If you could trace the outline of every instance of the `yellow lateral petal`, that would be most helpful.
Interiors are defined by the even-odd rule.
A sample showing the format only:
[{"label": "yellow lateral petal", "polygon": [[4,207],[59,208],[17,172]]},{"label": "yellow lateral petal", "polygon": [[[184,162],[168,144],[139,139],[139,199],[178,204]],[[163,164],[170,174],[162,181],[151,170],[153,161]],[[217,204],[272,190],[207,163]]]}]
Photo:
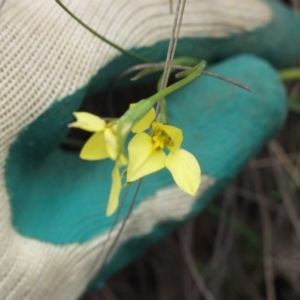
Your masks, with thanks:
[{"label": "yellow lateral petal", "polygon": [[189,194],[194,196],[199,188],[201,180],[201,172],[200,167],[196,159],[192,154],[187,151],[182,149],[178,149],[175,153],[170,152],[166,159],[166,168],[168,168],[172,175],[174,180],[179,187],[184,191]]},{"label": "yellow lateral petal", "polygon": [[78,128],[91,132],[94,132],[103,131],[106,125],[105,121],[99,117],[90,113],[84,112],[74,112],[74,116],[75,116],[77,121],[70,124],[71,127]]},{"label": "yellow lateral petal", "polygon": [[111,128],[106,128],[104,131],[104,137],[106,145],[106,148],[110,158],[115,161],[118,155],[119,148],[118,141],[116,134]]},{"label": "yellow lateral petal", "polygon": [[118,207],[119,203],[119,197],[121,190],[121,179],[118,167],[116,163],[115,166],[112,172],[112,184],[109,199],[106,212],[106,216],[110,216],[115,212]]},{"label": "yellow lateral petal", "polygon": [[146,133],[142,132],[135,135],[133,139],[129,142],[128,149],[129,159],[127,173],[127,181],[130,182],[137,180],[144,176],[155,172],[165,167],[165,163],[166,155],[162,149],[158,150],[152,150],[152,138]]},{"label": "yellow lateral petal", "polygon": [[[152,109],[142,118],[132,127],[132,132],[136,133],[145,131],[146,130],[150,127],[156,116],[156,114],[154,108],[150,108]],[[132,107],[136,104],[130,104],[130,107]]]},{"label": "yellow lateral petal", "polygon": [[104,136],[102,132],[97,132],[92,135],[84,145],[80,153],[80,158],[87,160],[98,160],[105,159],[109,157],[106,147]]},{"label": "yellow lateral petal", "polygon": [[173,152],[180,148],[183,138],[182,130],[176,127],[168,125],[155,122],[154,121],[152,127],[154,131],[158,129],[160,129],[162,130],[169,135],[173,143],[173,146],[166,145],[166,146],[169,150]]}]

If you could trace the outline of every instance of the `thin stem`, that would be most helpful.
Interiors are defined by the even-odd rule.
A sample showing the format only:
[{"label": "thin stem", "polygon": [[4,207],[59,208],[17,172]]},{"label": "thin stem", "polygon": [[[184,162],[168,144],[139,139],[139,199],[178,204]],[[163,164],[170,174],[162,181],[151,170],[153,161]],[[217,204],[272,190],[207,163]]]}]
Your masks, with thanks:
[{"label": "thin stem", "polygon": [[275,170],[275,176],[280,192],[282,196],[283,203],[286,209],[287,215],[289,216],[291,223],[293,226],[296,234],[299,240],[300,240],[300,221],[299,217],[288,188],[287,189],[287,184],[284,172],[279,159],[278,152],[278,143],[274,141],[271,141],[268,145],[269,151],[271,152],[272,156],[271,156],[273,163],[273,167]]},{"label": "thin stem", "polygon": [[177,5],[175,17],[173,26],[172,30],[172,34],[170,40],[169,47],[167,55],[162,79],[162,83],[160,87],[160,90],[165,89],[167,85],[171,69],[172,61],[173,61],[176,50],[177,44],[178,39],[181,25],[183,12],[184,12],[185,1],[179,0]]},{"label": "thin stem", "polygon": [[222,76],[218,74],[208,71],[203,71],[203,74],[209,76],[217,78],[227,82],[241,88],[250,92],[254,91],[251,88],[236,81],[227,77]]},{"label": "thin stem", "polygon": [[150,101],[154,104],[169,94],[175,91],[184,86],[188,83],[192,81],[197,77],[203,72],[203,66],[200,64],[195,67],[195,71],[190,74],[190,75],[171,85],[162,90],[156,94],[152,96],[147,99],[150,103]]},{"label": "thin stem", "polygon": [[111,246],[108,250],[100,267],[100,270],[106,262],[108,258],[114,249],[123,231],[131,213],[133,209],[134,204],[138,194],[142,181],[142,179],[140,179],[139,181],[138,179],[137,187],[136,187],[134,195],[131,201],[130,206],[126,214],[124,221],[123,221],[120,229],[114,241]]},{"label": "thin stem", "polygon": [[[143,64],[139,64],[131,67],[122,72],[115,80],[113,84],[114,84],[123,77],[133,72],[148,68],[154,68],[159,67],[163,68],[165,65],[165,63],[145,63]],[[227,77],[217,74],[213,72],[203,70],[202,73],[204,75],[213,77],[224,81],[239,87],[245,90],[252,92],[253,90],[249,87],[245,85]],[[193,67],[188,66],[178,65],[171,65],[171,68],[181,70],[188,70],[192,68]]]},{"label": "thin stem", "polygon": [[[178,0],[173,27],[168,50],[166,61],[162,78],[162,83],[160,87],[160,91],[166,88],[167,86],[171,70],[172,61],[173,61],[176,50],[177,44],[178,39],[184,11],[186,0]],[[163,98],[157,102],[156,115],[160,112],[162,101],[166,101]],[[166,105],[164,105],[164,108],[166,108]]]},{"label": "thin stem", "polygon": [[87,25],[74,14],[59,0],[54,0],[56,1],[58,5],[60,5],[63,10],[64,10],[74,19],[81,25],[91,33],[106,43],[119,51],[125,55],[126,55],[140,62],[150,62],[149,60],[137,55],[130,51],[128,51],[122,48],[106,38],[98,33]]},{"label": "thin stem", "polygon": [[129,186],[127,186],[123,197],[113,222],[112,227],[111,227],[106,240],[105,241],[102,247],[104,250],[105,248],[105,246],[110,239],[112,232],[115,228],[117,223],[118,223],[120,214],[122,210],[130,188],[130,184]]},{"label": "thin stem", "polygon": [[299,190],[300,188],[300,173],[290,158],[286,153],[279,143],[275,140],[274,140],[269,143],[269,146],[271,150],[276,156],[282,166],[292,179],[298,188]]},{"label": "thin stem", "polygon": [[[263,255],[264,269],[264,273],[266,288],[267,300],[276,300],[275,280],[274,267],[272,260],[272,247],[273,243],[272,228],[272,222],[270,214],[268,210],[265,206],[259,205],[259,209],[260,213],[262,230],[263,240]],[[257,193],[264,195],[264,191],[261,174],[257,170],[251,169],[254,187]]]},{"label": "thin stem", "polygon": [[[130,186],[128,186],[125,192],[117,211],[112,225],[110,228],[106,238],[102,245],[97,244],[93,245],[90,249],[81,256],[79,258],[77,257],[75,258],[79,261],[83,259],[85,257],[89,256],[89,254],[96,250],[100,245],[101,249],[99,252],[99,255],[96,256],[95,261],[95,262],[91,267],[89,271],[90,274],[94,274],[95,268],[99,268],[97,267],[97,263],[100,259],[102,255],[102,251],[105,250],[105,247],[108,241],[110,240],[111,236],[112,233],[115,228],[119,218],[120,212],[121,212],[125,202],[129,189]],[[92,283],[89,285],[93,285],[93,280]]]},{"label": "thin stem", "polygon": [[186,4],[186,0],[183,0],[180,9],[179,16],[177,24],[177,28],[176,29],[174,42],[172,51],[170,64],[169,69],[170,67],[169,73],[171,69],[171,65],[173,60],[175,56],[176,51],[179,38],[179,35],[182,23],[182,19],[184,14],[185,4]]}]

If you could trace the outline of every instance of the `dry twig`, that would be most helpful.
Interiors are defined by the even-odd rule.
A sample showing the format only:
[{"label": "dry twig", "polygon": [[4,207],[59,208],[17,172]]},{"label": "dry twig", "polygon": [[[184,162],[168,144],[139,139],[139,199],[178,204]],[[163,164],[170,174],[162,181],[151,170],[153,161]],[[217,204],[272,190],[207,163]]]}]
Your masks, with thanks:
[{"label": "dry twig", "polygon": [[[275,173],[276,180],[280,190],[283,200],[284,205],[286,209],[287,213],[294,228],[298,238],[300,239],[300,221],[295,208],[292,198],[288,189],[287,190],[285,174],[284,175],[280,159],[278,157],[278,143],[274,142],[270,142],[268,146],[271,153],[272,153],[273,165]],[[281,152],[284,150],[280,151]]]},{"label": "dry twig", "polygon": [[[270,214],[267,208],[264,206],[259,205],[259,208],[261,219],[263,238],[264,242],[263,246],[264,259],[263,257],[264,263],[264,269],[266,286],[267,298],[269,300],[276,300],[276,296],[274,278],[274,268],[272,260],[272,248],[273,243],[272,232],[272,226]],[[258,194],[264,194],[264,192],[261,175],[257,170],[252,169],[252,176],[255,189]]]},{"label": "dry twig", "polygon": [[195,283],[199,291],[203,296],[206,300],[216,300],[210,291],[207,287],[202,277],[197,270],[195,266],[194,261],[189,249],[188,244],[186,241],[185,232],[184,228],[180,228],[179,231],[179,235],[180,245],[183,255],[186,264]]}]

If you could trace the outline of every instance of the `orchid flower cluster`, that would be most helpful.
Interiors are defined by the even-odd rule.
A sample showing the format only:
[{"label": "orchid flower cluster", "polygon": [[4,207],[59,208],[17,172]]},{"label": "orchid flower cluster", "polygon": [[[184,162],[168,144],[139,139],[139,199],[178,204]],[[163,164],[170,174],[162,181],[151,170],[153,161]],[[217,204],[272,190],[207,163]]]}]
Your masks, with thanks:
[{"label": "orchid flower cluster", "polygon": [[[201,63],[186,73],[185,71],[185,78],[170,86],[147,99],[142,100],[136,104],[132,104],[128,110],[121,118],[113,120],[107,121],[93,114],[85,112],[75,112],[74,114],[76,121],[69,125],[75,128],[79,128],[86,131],[93,132],[92,136],[86,142],[80,152],[80,158],[87,160],[100,160],[109,158],[116,162],[112,172],[112,184],[106,212],[106,216],[110,216],[117,210],[119,203],[119,198],[122,187],[122,177],[120,171],[121,168],[126,168],[126,183],[130,183],[138,180],[145,176],[166,168],[170,171],[176,184],[185,192],[194,196],[199,188],[201,180],[201,174],[200,167],[195,157],[189,152],[181,148],[181,144],[183,140],[183,133],[179,128],[160,122],[153,107],[162,98],[191,81],[200,75],[204,67],[204,63]],[[128,145],[128,149],[125,149],[125,144],[127,137],[130,132],[136,133],[130,141]]]}]

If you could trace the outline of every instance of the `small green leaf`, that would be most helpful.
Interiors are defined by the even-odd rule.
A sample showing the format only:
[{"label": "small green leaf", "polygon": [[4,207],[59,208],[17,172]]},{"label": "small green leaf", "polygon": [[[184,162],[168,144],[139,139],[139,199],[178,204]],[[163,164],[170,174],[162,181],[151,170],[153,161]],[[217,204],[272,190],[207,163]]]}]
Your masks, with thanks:
[{"label": "small green leaf", "polygon": [[299,80],[300,78],[300,68],[291,68],[287,69],[284,69],[279,71],[278,73],[281,79],[285,81],[294,80]]},{"label": "small green leaf", "polygon": [[163,67],[148,67],[150,68],[146,68],[141,71],[136,75],[132,78],[129,80],[133,81],[136,81],[148,75],[149,75],[159,72],[163,71]]},{"label": "small green leaf", "polygon": [[176,74],[175,77],[179,79],[182,78],[184,78],[188,76],[195,71],[196,68],[200,65],[201,65],[203,69],[206,67],[206,61],[201,61],[199,64],[192,68],[188,70],[185,70]]},{"label": "small green leaf", "polygon": [[[147,68],[146,68],[141,71],[135,76],[132,79],[131,77],[131,81],[136,81],[148,75],[155,74],[153,73],[161,72],[164,70],[164,66],[159,67],[155,66]],[[199,60],[195,58],[191,57],[177,57],[179,58],[174,58],[172,64],[175,65],[190,66],[194,66],[199,63]],[[176,69],[171,70],[174,72],[175,70]],[[161,62],[161,64],[163,63],[165,62]]]}]

